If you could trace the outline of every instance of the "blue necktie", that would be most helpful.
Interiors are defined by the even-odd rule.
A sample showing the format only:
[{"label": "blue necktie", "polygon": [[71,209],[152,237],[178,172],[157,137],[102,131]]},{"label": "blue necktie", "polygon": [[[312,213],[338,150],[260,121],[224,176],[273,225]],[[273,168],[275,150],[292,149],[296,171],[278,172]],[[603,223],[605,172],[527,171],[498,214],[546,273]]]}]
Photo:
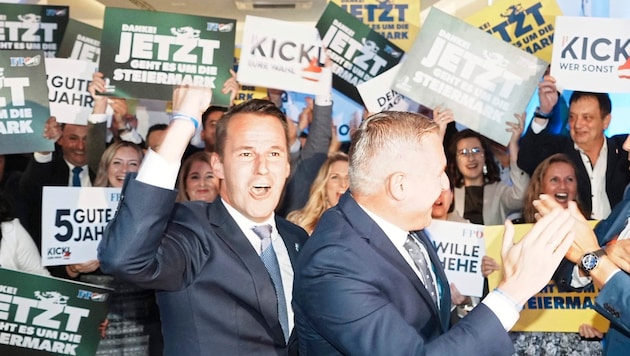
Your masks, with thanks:
[{"label": "blue necktie", "polygon": [[[419,238],[415,233],[410,233],[407,237],[404,247],[408,252],[414,262],[420,273],[420,278],[425,287],[439,310],[437,290],[435,283],[430,271],[430,262],[425,257],[421,250]],[[424,244],[423,244],[424,248],[428,247]]]},{"label": "blue necktie", "polygon": [[73,174],[72,179],[72,186],[76,187],[80,187],[81,185],[80,173],[84,170],[82,169],[84,168],[77,166],[72,169]]},{"label": "blue necktie", "polygon": [[286,301],[284,293],[282,281],[279,264],[275,252],[271,243],[271,238],[272,226],[267,224],[268,225],[259,225],[252,228],[255,233],[261,238],[261,253],[260,257],[264,264],[272,280],[276,294],[278,309],[278,318],[285,337],[285,341],[288,341],[289,336],[288,323],[288,315]]}]

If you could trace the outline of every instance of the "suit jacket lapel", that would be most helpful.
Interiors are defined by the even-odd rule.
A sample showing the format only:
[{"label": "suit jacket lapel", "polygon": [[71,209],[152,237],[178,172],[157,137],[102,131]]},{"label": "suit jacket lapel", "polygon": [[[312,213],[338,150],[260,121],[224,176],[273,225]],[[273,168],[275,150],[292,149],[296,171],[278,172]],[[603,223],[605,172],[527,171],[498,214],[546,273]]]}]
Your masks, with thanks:
[{"label": "suit jacket lapel", "polygon": [[298,239],[288,230],[288,221],[281,219],[276,216],[275,220],[277,228],[283,241],[288,253],[291,264],[295,266],[299,251],[301,249],[302,245]]},{"label": "suit jacket lapel", "polygon": [[215,233],[234,253],[251,275],[258,304],[258,309],[268,325],[273,334],[274,340],[279,344],[285,344],[283,332],[278,319],[278,313],[277,300],[273,283],[260,257],[252,247],[249,241],[229,214],[218,197],[210,206],[208,210],[210,223],[216,227]]},{"label": "suit jacket lapel", "polygon": [[[356,202],[347,191],[341,198],[338,204],[349,223],[363,238],[370,241],[370,245],[389,262],[403,274],[412,284],[427,304],[432,306],[432,311],[437,317],[441,319],[438,310],[429,293],[416,274],[382,230],[365,212]],[[353,219],[348,219],[349,215]]]}]

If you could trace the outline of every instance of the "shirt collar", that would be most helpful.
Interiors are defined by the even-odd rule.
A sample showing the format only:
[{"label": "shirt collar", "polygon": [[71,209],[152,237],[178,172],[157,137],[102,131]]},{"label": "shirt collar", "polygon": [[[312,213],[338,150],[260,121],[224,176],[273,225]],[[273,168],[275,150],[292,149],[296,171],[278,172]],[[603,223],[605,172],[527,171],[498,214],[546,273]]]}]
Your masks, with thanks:
[{"label": "shirt collar", "polygon": [[[64,160],[64,161],[67,165],[69,168],[69,170],[71,173],[76,166],[71,163],[65,159]],[[81,172],[81,174],[85,172],[88,167],[89,166],[85,165],[80,167],[84,169]]]},{"label": "shirt collar", "polygon": [[409,232],[404,230],[382,218],[363,206],[357,202],[360,208],[365,211],[365,212],[381,229],[389,239],[396,247],[401,248],[403,247],[409,233]]},{"label": "shirt collar", "polygon": [[[277,231],[275,221],[275,216],[273,212],[269,218],[265,221],[261,223],[254,222],[246,217],[238,211],[228,203],[221,197],[221,201],[230,215],[235,221],[241,230],[247,234],[251,231],[253,234],[252,228],[258,225],[268,224],[272,226],[272,231]],[[272,234],[272,238],[275,237],[276,234]]]},{"label": "shirt collar", "polygon": [[[599,157],[606,156],[607,150],[607,140],[605,136],[604,139],[603,144],[600,150],[598,158]],[[586,154],[584,150],[582,150],[574,141],[574,149],[578,151],[582,154]]]}]

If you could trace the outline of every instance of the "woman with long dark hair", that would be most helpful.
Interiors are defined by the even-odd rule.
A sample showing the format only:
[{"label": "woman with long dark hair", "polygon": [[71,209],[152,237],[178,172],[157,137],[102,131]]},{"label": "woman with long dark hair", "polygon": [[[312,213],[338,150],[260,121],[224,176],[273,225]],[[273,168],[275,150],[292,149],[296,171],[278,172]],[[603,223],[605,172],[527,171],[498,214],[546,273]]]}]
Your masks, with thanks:
[{"label": "woman with long dark hair", "polygon": [[454,187],[454,209],[458,214],[472,223],[487,225],[502,225],[508,214],[513,211],[519,211],[523,206],[524,193],[529,181],[529,176],[517,166],[516,162],[518,154],[518,141],[523,130],[523,124],[524,116],[518,116],[519,123],[508,122],[512,136],[508,145],[510,157],[510,174],[512,185],[505,184],[500,180],[499,170],[489,146],[487,138],[469,129],[458,132],[451,138],[447,153],[447,173]]}]

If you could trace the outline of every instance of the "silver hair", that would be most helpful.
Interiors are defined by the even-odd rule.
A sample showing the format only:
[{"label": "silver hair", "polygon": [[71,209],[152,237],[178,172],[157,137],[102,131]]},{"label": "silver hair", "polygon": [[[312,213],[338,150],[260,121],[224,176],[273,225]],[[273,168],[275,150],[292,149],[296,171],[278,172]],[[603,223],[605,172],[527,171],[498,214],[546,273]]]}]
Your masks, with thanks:
[{"label": "silver hair", "polygon": [[[354,193],[364,195],[371,195],[377,192],[387,176],[392,173],[385,169],[385,165],[396,161],[396,157],[406,150],[419,144],[423,136],[429,132],[437,132],[438,126],[432,121],[421,114],[407,112],[385,111],[371,116],[362,122],[360,126],[353,135],[350,150],[350,164],[349,168],[350,190]],[[399,162],[403,165],[410,164],[421,164],[421,162]]]}]

